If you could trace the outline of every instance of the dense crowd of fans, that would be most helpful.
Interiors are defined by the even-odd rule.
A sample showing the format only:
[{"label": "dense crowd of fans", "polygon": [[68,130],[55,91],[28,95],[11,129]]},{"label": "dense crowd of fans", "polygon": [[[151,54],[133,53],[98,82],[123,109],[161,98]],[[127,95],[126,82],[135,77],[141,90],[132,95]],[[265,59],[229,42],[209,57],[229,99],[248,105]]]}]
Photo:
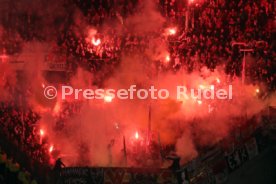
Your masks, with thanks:
[{"label": "dense crowd of fans", "polygon": [[[79,65],[83,65],[93,72],[97,72],[104,67],[112,67],[119,63],[122,54],[127,54],[144,52],[148,48],[150,43],[157,37],[164,39],[159,41],[167,44],[169,49],[171,61],[170,67],[174,70],[178,70],[182,68],[189,72],[196,70],[203,66],[213,69],[219,65],[223,65],[227,73],[233,76],[241,76],[241,65],[244,53],[240,50],[246,48],[254,49],[252,51],[245,54],[252,57],[254,61],[249,70],[250,76],[253,81],[261,81],[269,84],[270,88],[275,89],[273,72],[275,51],[275,44],[273,39],[274,3],[272,0],[253,1],[239,0],[232,1],[228,0],[189,1],[167,0],[156,1],[156,7],[148,11],[158,11],[164,16],[166,21],[163,30],[157,29],[153,33],[137,34],[126,27],[125,22],[130,17],[139,13],[142,8],[140,1],[136,0],[127,1],[125,0],[97,0],[93,1],[89,0],[82,1],[78,0],[68,1],[78,7],[82,14],[81,16],[73,17],[71,9],[65,17],[65,23],[58,36],[57,43],[68,55],[73,57],[72,61],[68,59],[68,65],[73,65],[75,60]],[[2,51],[8,54],[20,52],[21,41],[37,40],[41,41],[45,36],[43,31],[39,33],[38,28],[39,15],[25,13],[21,13],[20,18],[14,18],[9,21],[6,17],[2,21],[2,26],[14,31],[3,32],[1,45]],[[91,43],[91,38],[82,29],[83,24],[92,26],[99,31],[94,35],[95,39],[100,42],[95,44]],[[164,29],[169,25],[173,25],[176,29],[176,33],[168,38],[163,36]],[[10,21],[19,23],[10,25]],[[119,29],[117,25],[122,25]],[[243,45],[235,43],[243,43]]]},{"label": "dense crowd of fans", "polygon": [[234,44],[242,42],[247,45],[242,48],[252,48],[253,50],[252,54],[257,62],[256,73],[252,75],[261,81],[267,80],[266,82],[271,84],[274,79],[267,76],[272,76],[273,70],[271,70],[272,61],[275,54],[273,51],[274,44],[272,40],[272,30],[269,30],[268,21],[273,19],[273,3],[268,1],[255,2],[243,1],[224,1],[224,3],[211,3],[206,1],[199,7],[194,7],[194,25],[188,31],[184,31],[176,40],[180,43],[175,49],[180,57],[185,57],[180,61],[183,61],[185,66],[189,68],[193,68],[193,66],[189,67],[189,65],[194,65],[198,61],[209,68],[214,69],[217,65],[224,64],[226,65],[226,71],[231,74],[240,75],[241,69],[241,61],[243,56],[243,52],[239,51],[239,46]]},{"label": "dense crowd of fans", "polygon": [[[43,173],[43,169],[47,169],[49,162],[49,157],[47,145],[47,141],[40,142],[39,133],[38,127],[36,129],[36,124],[39,119],[39,115],[30,109],[24,110],[13,102],[0,102],[0,126],[1,146],[3,152],[1,156],[2,161],[1,166],[1,173],[5,176],[15,175],[15,178],[11,177],[2,177],[10,180],[8,181],[3,181],[4,183],[8,183],[12,181],[16,181],[18,175],[20,181],[19,173],[20,175],[19,167],[24,173],[20,173],[25,177],[25,172],[26,168],[33,173]],[[24,166],[21,168],[20,165]],[[14,162],[18,162],[17,164]]]},{"label": "dense crowd of fans", "polygon": [[[261,81],[269,84],[271,88],[275,88],[274,84],[273,69],[274,66],[273,59],[275,55],[275,45],[272,38],[273,34],[272,29],[272,25],[274,18],[274,6],[273,1],[265,0],[264,1],[252,2],[242,0],[236,1],[208,1],[187,3],[185,7],[180,1],[171,0],[173,1],[160,1],[159,8],[167,19],[167,23],[175,26],[177,30],[176,34],[168,38],[164,37],[162,39],[167,42],[170,51],[171,63],[170,67],[176,70],[183,68],[190,72],[198,69],[203,66],[207,66],[211,70],[215,68],[219,65],[223,65],[227,73],[233,76],[241,76],[243,53],[242,49],[253,49],[251,52],[245,54],[252,57],[254,61],[249,72],[253,81]],[[121,53],[126,54],[143,52],[149,47],[149,43],[157,36],[163,35],[162,30],[156,30],[156,32],[150,34],[138,35],[134,33],[130,33],[127,29],[117,34],[115,28],[109,27],[105,34],[97,36],[102,39],[102,43],[95,46],[83,38],[76,36],[72,28],[66,32],[64,40],[66,47],[71,54],[83,61],[87,61],[89,68],[93,71],[99,70],[102,61],[112,61],[119,62]],[[134,13],[140,8],[127,8],[137,6],[137,1],[120,1],[122,4],[112,1],[102,1],[96,6],[91,6],[91,1],[77,1],[78,6],[86,8],[81,9],[91,25],[98,27],[109,20],[122,22]],[[116,4],[115,9],[110,10],[114,3]],[[188,24],[184,23],[187,21],[186,16],[188,16]],[[113,11],[117,13],[109,13]]]},{"label": "dense crowd of fans", "polygon": [[19,163],[16,162],[12,157],[8,157],[8,155],[0,149],[0,183],[5,184],[11,183],[14,184],[22,184],[20,183],[27,184],[37,184],[37,182],[36,180],[32,178],[31,174],[23,168],[20,167]]}]

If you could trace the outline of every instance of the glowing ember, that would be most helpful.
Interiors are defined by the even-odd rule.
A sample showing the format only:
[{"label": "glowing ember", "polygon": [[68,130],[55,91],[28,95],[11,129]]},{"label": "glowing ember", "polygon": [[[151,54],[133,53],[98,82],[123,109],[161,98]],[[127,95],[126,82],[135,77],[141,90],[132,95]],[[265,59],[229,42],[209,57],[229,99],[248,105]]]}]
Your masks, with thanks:
[{"label": "glowing ember", "polygon": [[260,90],[258,88],[255,90],[257,94],[258,92],[259,94]]},{"label": "glowing ember", "polygon": [[139,140],[137,139],[139,139],[139,134],[137,130],[135,134],[135,139]]},{"label": "glowing ember", "polygon": [[101,44],[101,40],[99,38],[97,39],[96,40],[94,36],[92,39],[92,44],[95,46],[97,46]]},{"label": "glowing ember", "polygon": [[54,148],[54,147],[52,144],[49,149],[50,154],[53,150]]},{"label": "glowing ember", "polygon": [[104,101],[108,103],[112,102],[113,98],[112,96],[107,95],[104,97]]}]

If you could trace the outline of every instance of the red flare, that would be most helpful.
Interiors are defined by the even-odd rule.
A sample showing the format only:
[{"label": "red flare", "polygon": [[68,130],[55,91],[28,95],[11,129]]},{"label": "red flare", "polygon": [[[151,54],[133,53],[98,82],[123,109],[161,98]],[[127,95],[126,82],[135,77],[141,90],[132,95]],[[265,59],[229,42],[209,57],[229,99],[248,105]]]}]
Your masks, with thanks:
[{"label": "red flare", "polygon": [[52,144],[49,148],[49,153],[53,153],[52,152],[54,148],[54,146]]},{"label": "red flare", "polygon": [[170,60],[170,56],[168,54],[166,57],[166,61],[169,62]]},{"label": "red flare", "polygon": [[170,28],[169,30],[169,34],[172,35],[176,34],[176,29],[174,28]]},{"label": "red flare", "polygon": [[137,130],[135,134],[135,139],[139,140],[137,139],[139,139],[139,134]]},{"label": "red flare", "polygon": [[108,96],[108,95],[104,97],[104,101],[108,103],[111,103],[113,99],[113,97],[112,96]]},{"label": "red flare", "polygon": [[99,38],[97,39],[96,40],[94,36],[92,39],[92,44],[95,46],[97,46],[101,44],[101,40]]},{"label": "red flare", "polygon": [[44,130],[42,129],[40,129],[40,135],[43,136],[44,136]]}]

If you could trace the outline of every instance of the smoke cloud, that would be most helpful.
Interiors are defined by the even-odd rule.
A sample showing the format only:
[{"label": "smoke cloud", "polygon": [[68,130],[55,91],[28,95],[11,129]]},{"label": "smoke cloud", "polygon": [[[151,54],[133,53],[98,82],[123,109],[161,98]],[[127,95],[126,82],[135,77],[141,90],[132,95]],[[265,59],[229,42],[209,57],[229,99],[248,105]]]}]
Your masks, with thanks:
[{"label": "smoke cloud", "polygon": [[[262,85],[242,85],[240,79],[230,80],[221,67],[217,67],[213,72],[205,68],[201,70],[188,73],[181,71],[175,73],[169,72],[161,72],[154,67],[168,52],[168,46],[159,38],[164,35],[160,33],[160,35],[152,37],[149,46],[143,54],[139,52],[131,54],[123,53],[120,64],[109,78],[103,82],[103,87],[115,89],[123,88],[128,89],[130,85],[135,85],[139,88],[147,89],[152,85],[159,89],[163,88],[170,90],[170,98],[165,100],[122,100],[114,99],[111,103],[93,100],[79,102],[79,108],[76,113],[64,108],[61,99],[50,101],[44,98],[42,84],[48,85],[42,72],[44,65],[45,53],[50,52],[51,42],[46,45],[36,42],[30,42],[23,44],[22,50],[17,58],[26,61],[24,68],[32,95],[27,99],[30,105],[41,114],[40,127],[45,129],[49,143],[54,145],[56,149],[60,150],[60,154],[66,165],[115,166],[124,166],[123,139],[125,135],[128,150],[131,146],[131,138],[136,131],[147,131],[149,116],[149,107],[151,107],[151,119],[152,131],[158,132],[162,145],[175,144],[175,151],[182,159],[183,164],[198,155],[198,146],[212,146],[229,135],[234,128],[241,125],[231,118],[243,116],[251,117],[259,112],[270,103],[275,103],[275,95],[265,102],[257,98],[255,90]],[[130,32],[137,35],[149,35],[154,32],[161,31],[165,21],[157,9],[153,1],[144,1],[137,7],[141,9],[140,14],[134,14],[123,21],[126,29]],[[59,32],[52,29],[58,27],[58,31],[64,25],[58,22],[67,15],[60,7],[64,7],[64,4],[48,1],[40,1],[43,3],[26,3],[26,1],[18,1],[15,6],[16,10],[39,13],[43,20],[41,20],[43,27],[48,27],[42,35],[49,35],[48,39],[58,36]],[[195,99],[180,100],[176,98],[176,86],[183,85],[192,88],[197,88],[201,85],[206,87],[212,84],[226,89],[229,84],[233,84],[233,100],[202,101],[202,105]],[[79,67],[76,73],[70,80],[70,85],[76,88],[88,88],[95,89],[99,87],[95,85],[96,75]],[[3,62],[0,66],[0,88],[1,100],[8,99],[5,85],[17,86],[16,73]],[[83,35],[82,30],[89,30],[90,25],[87,25],[86,21],[82,21],[82,15],[75,6],[72,11],[77,13],[73,15],[76,27],[75,31]],[[6,6],[0,8],[4,10],[8,8],[8,1]],[[116,29],[122,31],[121,25]],[[130,165],[134,163],[129,159]],[[65,113],[60,116],[60,112]]]}]

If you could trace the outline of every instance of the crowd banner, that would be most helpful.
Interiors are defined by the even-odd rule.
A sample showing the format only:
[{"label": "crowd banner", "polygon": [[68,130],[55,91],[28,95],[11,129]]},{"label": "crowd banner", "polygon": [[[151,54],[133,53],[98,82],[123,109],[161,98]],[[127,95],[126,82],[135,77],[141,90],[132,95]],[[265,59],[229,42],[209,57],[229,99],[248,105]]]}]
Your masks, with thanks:
[{"label": "crowd banner", "polygon": [[65,184],[103,184],[104,182],[104,172],[102,168],[91,168],[85,167],[87,168],[79,167],[69,167],[71,168],[66,168],[62,169],[60,177],[60,180]]},{"label": "crowd banner", "polygon": [[259,153],[258,144],[255,138],[250,138],[252,139],[247,140],[244,144],[238,147],[231,153],[227,155],[226,156],[226,160],[230,171],[233,171],[240,167],[241,165],[257,156]]},{"label": "crowd banner", "polygon": [[111,184],[115,183],[122,184],[127,184],[129,180],[129,177],[127,172],[125,168],[105,168],[105,175],[104,173],[105,184]]},{"label": "crowd banner", "polygon": [[175,175],[172,171],[167,169],[149,168],[91,168],[74,167],[70,168],[66,168],[62,169],[61,175],[60,177],[60,181],[65,184],[177,184],[177,181]]},{"label": "crowd banner", "polygon": [[131,176],[130,183],[145,184],[156,184],[175,184],[177,183],[175,175],[173,172],[167,169],[150,169],[152,168],[144,169],[134,169],[134,168],[128,170]]}]

